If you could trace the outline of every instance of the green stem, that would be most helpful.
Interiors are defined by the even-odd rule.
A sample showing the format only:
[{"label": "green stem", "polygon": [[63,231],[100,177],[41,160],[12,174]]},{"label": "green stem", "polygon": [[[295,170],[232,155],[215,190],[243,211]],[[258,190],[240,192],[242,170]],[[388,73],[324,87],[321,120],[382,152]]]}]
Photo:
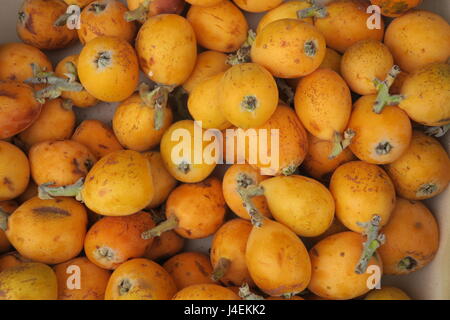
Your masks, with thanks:
[{"label": "green stem", "polygon": [[157,86],[152,91],[146,83],[142,83],[139,88],[139,94],[145,105],[155,109],[154,122],[154,129],[159,130],[163,127],[164,121],[164,110],[166,109],[168,102],[169,93],[173,91],[174,87],[164,86]]},{"label": "green stem", "polygon": [[54,183],[52,182],[45,183],[38,186],[38,197],[43,200],[47,200],[52,199],[59,196],[66,197],[75,197],[78,201],[82,201],[81,192],[84,185],[84,179],[82,178],[75,183],[67,186],[53,187]]},{"label": "green stem", "polygon": [[318,18],[324,18],[329,15],[328,14],[327,10],[325,7],[321,7],[313,3],[312,7],[303,9],[298,11],[297,12],[297,17],[300,19],[304,19],[309,17]]},{"label": "green stem", "polygon": [[359,261],[355,268],[355,272],[358,274],[362,274],[366,272],[368,265],[369,261],[374,255],[376,251],[385,241],[385,235],[380,233],[379,234],[381,219],[380,215],[373,215],[373,216],[370,222],[362,223],[356,223],[365,229],[363,233],[367,238],[363,245],[363,250]]},{"label": "green stem", "polygon": [[147,20],[149,9],[150,3],[151,5],[152,0],[144,0],[139,6],[139,7],[133,10],[125,12],[124,19],[128,22],[134,21],[138,21],[143,24]]},{"label": "green stem", "polygon": [[246,63],[250,62],[251,60],[250,56],[251,48],[256,38],[256,33],[251,29],[249,29],[247,39],[241,47],[237,50],[235,54],[231,54],[229,55],[227,60],[227,64],[232,65],[234,65]]},{"label": "green stem", "polygon": [[65,26],[67,23],[68,18],[74,13],[65,13],[63,14],[57,18],[58,19],[54,22],[54,26],[59,27]]},{"label": "green stem", "polygon": [[389,90],[395,80],[396,76],[401,72],[400,68],[396,65],[394,65],[389,72],[386,79],[382,81],[376,78],[374,80],[374,84],[378,93],[376,100],[373,106],[373,111],[378,114],[380,114],[386,105],[398,105],[405,97],[401,95],[390,95]]},{"label": "green stem", "polygon": [[449,124],[442,126],[428,127],[425,129],[425,133],[428,135],[438,137],[436,138],[442,137],[447,133],[450,128],[450,124]]},{"label": "green stem", "polygon": [[328,158],[330,159],[334,159],[336,157],[345,149],[350,145],[352,140],[356,133],[352,130],[351,129],[347,129],[344,133],[343,138],[341,133],[337,132],[335,132],[333,141],[333,145],[332,150]]},{"label": "green stem", "polygon": [[250,215],[252,224],[256,227],[261,227],[263,223],[264,216],[260,213],[253,203],[252,200],[253,197],[264,195],[264,188],[260,186],[253,184],[249,184],[245,185],[241,183],[246,180],[245,174],[240,174],[237,179],[238,186],[237,190],[243,202],[243,205],[249,214]]},{"label": "green stem", "polygon": [[211,279],[214,281],[218,281],[226,274],[229,269],[231,265],[231,261],[229,259],[225,258],[221,257],[223,258],[220,258],[212,273]]},{"label": "green stem", "polygon": [[263,297],[258,295],[251,292],[249,287],[247,283],[245,283],[240,287],[239,292],[239,296],[244,300],[265,300]]},{"label": "green stem", "polygon": [[279,90],[280,96],[280,100],[284,102],[285,104],[290,105],[294,102],[294,98],[295,94],[292,88],[286,83],[285,79],[277,78],[276,81]]},{"label": "green stem", "polygon": [[141,237],[144,239],[149,239],[154,237],[158,237],[163,233],[167,231],[172,230],[178,227],[179,223],[179,221],[177,217],[173,215],[166,220],[155,227],[142,233]]},{"label": "green stem", "polygon": [[2,209],[0,207],[0,229],[4,231],[6,231],[8,227],[8,224],[9,214]]}]

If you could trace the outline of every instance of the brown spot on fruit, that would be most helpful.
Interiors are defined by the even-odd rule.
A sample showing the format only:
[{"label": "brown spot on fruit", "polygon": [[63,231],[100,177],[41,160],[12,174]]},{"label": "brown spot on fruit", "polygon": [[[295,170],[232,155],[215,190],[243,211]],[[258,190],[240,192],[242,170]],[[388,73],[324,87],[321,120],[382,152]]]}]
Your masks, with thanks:
[{"label": "brown spot on fruit", "polygon": [[60,208],[48,206],[42,206],[44,207],[39,207],[32,209],[32,211],[38,214],[53,214],[66,216],[70,216],[70,212],[69,212],[66,210]]},{"label": "brown spot on fruit", "polygon": [[13,182],[7,177],[4,177],[3,181],[3,185],[5,185],[8,189],[9,191],[14,192],[15,188],[14,190]]}]

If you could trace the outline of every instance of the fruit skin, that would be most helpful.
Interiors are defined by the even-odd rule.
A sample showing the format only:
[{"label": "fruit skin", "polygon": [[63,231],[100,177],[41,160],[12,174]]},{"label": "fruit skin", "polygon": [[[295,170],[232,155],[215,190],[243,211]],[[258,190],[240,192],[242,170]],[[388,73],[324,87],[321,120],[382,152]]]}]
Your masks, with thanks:
[{"label": "fruit skin", "polygon": [[[111,274],[108,270],[103,269],[97,266],[84,257],[79,257],[57,265],[53,267],[55,273],[58,281],[58,300],[104,300],[104,295],[109,278]],[[80,287],[73,289],[68,286],[68,281],[72,284],[77,283],[72,279],[68,279],[72,276],[76,276],[77,274],[80,276],[79,280]],[[78,267],[76,270],[73,266]]]},{"label": "fruit skin", "polygon": [[[218,90],[218,99],[222,112],[230,123],[236,126],[244,129],[261,126],[268,121],[275,111],[278,104],[278,89],[275,81],[272,75],[263,67],[255,63],[245,63],[233,66],[225,72]],[[242,104],[246,104],[245,108]]]},{"label": "fruit skin", "polygon": [[[215,160],[217,156],[209,158],[210,154],[204,150],[208,147],[209,143],[204,140],[201,146],[201,150],[199,150],[194,138],[200,135],[203,137],[205,131],[193,121],[189,120],[184,120],[173,123],[164,134],[161,140],[160,147],[161,155],[163,159],[165,167],[174,178],[182,182],[189,183],[194,183],[202,181],[208,177],[216,167],[217,161]],[[202,158],[201,163],[195,163],[195,155],[197,152]],[[174,160],[174,155],[181,158]],[[180,156],[180,147],[182,152],[182,156]],[[190,149],[190,155],[186,154]]]},{"label": "fruit skin", "polygon": [[[290,1],[288,2],[284,2],[280,5],[272,9],[265,14],[260,20],[257,27],[256,33],[259,34],[266,26],[275,21],[283,19],[298,19],[297,12],[300,10],[305,9],[311,7],[309,3],[302,1]],[[309,17],[300,20],[308,23],[313,24],[313,19]]]},{"label": "fruit skin", "polygon": [[11,251],[0,256],[0,272],[2,272],[7,269],[13,267],[14,267],[26,262],[30,262],[29,260],[23,257],[17,252],[15,251]]},{"label": "fruit skin", "polygon": [[202,128],[209,129],[214,129],[223,130],[229,128],[232,124],[227,120],[223,114],[217,97],[218,89],[224,73],[220,73],[198,83],[189,95],[188,101],[187,103],[189,112],[195,121],[201,121]]},{"label": "fruit skin", "polygon": [[30,148],[35,144],[48,140],[62,140],[70,138],[73,132],[75,126],[76,116],[73,110],[65,108],[61,99],[54,99],[52,100],[48,100],[43,106],[40,114],[37,120],[29,127],[18,135],[18,137],[28,150]]},{"label": "fruit skin", "polygon": [[57,300],[58,295],[57,290],[57,282],[56,275],[50,267],[41,263],[29,262],[31,263],[24,263],[1,272],[0,277],[0,290],[3,294],[0,296],[0,300]]},{"label": "fruit skin", "polygon": [[399,107],[405,111],[411,119],[427,126],[440,126],[450,124],[450,66],[446,63],[433,63],[420,68],[407,76],[402,85],[400,93],[406,98],[400,102]]},{"label": "fruit skin", "polygon": [[395,186],[398,195],[404,198],[412,200],[423,200],[431,198],[439,194],[445,190],[450,181],[450,160],[448,154],[439,142],[434,138],[428,136],[414,129],[410,146],[401,157],[392,163],[385,166],[386,171],[391,178]]},{"label": "fruit skin", "polygon": [[151,167],[149,161],[142,155],[136,151],[128,150],[121,150],[110,153],[99,160],[89,172],[86,178],[85,183],[81,191],[81,197],[88,208],[99,214],[109,216],[124,216],[133,214],[145,208],[152,201],[154,193],[154,187],[152,179]]},{"label": "fruit skin", "polygon": [[301,79],[296,89],[294,99],[296,112],[299,118],[307,130],[316,137],[323,140],[333,140],[335,133],[342,133],[346,128],[351,112],[351,96],[349,88],[342,77],[334,71],[330,69],[318,69],[311,74]]},{"label": "fruit skin", "polygon": [[54,141],[44,141],[33,145],[29,152],[29,158],[31,170],[31,174],[36,184],[40,185],[52,182],[52,186],[64,186],[74,184],[80,179],[86,176],[96,161],[96,159],[87,147],[75,141],[69,140],[56,140]]},{"label": "fruit skin", "polygon": [[66,25],[60,26],[55,26],[54,23],[60,16],[66,13],[67,8],[67,4],[60,0],[24,0],[19,11],[19,18],[16,25],[17,34],[22,41],[39,49],[44,50],[50,50],[66,48],[72,44],[77,40],[77,33],[75,29],[71,30]]},{"label": "fruit skin", "polygon": [[283,3],[283,0],[233,0],[235,4],[243,10],[256,13],[267,11],[277,7],[278,6]]},{"label": "fruit skin", "polygon": [[325,183],[329,182],[332,174],[339,166],[345,163],[357,159],[349,148],[345,149],[337,156],[332,159],[329,158],[333,147],[333,142],[319,139],[308,133],[308,152],[301,167],[308,175],[317,180]]},{"label": "fruit skin", "polygon": [[[62,92],[61,95],[62,98],[71,100],[74,106],[81,108],[87,108],[96,105],[99,101],[92,95],[83,88],[83,90],[79,92],[65,91]],[[61,60],[56,67],[55,72],[59,77],[64,78],[69,78],[64,74],[71,73],[67,66],[67,63],[72,63],[77,69],[78,63],[79,55],[70,55]],[[79,81],[77,73],[75,81]]]},{"label": "fruit skin", "polygon": [[325,18],[319,18],[315,19],[314,24],[324,36],[328,47],[336,50],[342,53],[353,44],[360,40],[368,39],[372,39],[380,41],[383,39],[384,31],[384,22],[381,20],[380,28],[371,29],[367,28],[367,22],[371,14],[365,12],[370,4],[369,0],[337,0],[329,3],[326,7],[328,14]]},{"label": "fruit skin", "polygon": [[[370,290],[367,286],[367,281],[372,273],[357,274],[354,270],[360,258],[365,239],[362,235],[354,232],[342,232],[328,237],[318,243],[310,250],[310,254],[312,269],[311,281],[308,288],[313,293],[323,298],[339,300],[352,299],[360,296],[366,293]],[[369,261],[368,266],[378,266],[382,273],[382,263],[378,256],[374,256]]]},{"label": "fruit skin", "polygon": [[[150,17],[161,14],[181,14],[185,6],[185,0],[154,0],[149,5],[147,17]],[[127,0],[127,5],[129,10],[134,10],[138,8],[140,4],[141,4],[146,0]]]},{"label": "fruit skin", "polygon": [[[258,185],[263,181],[269,178],[269,176],[264,176],[260,174],[259,170],[254,168],[248,164],[239,164],[237,163],[230,166],[225,173],[222,183],[223,189],[223,194],[228,207],[239,217],[246,220],[250,220],[251,218],[246,208],[244,207],[242,199],[237,190],[239,186],[237,181],[240,175],[245,175],[247,179],[251,179],[253,185]],[[271,214],[268,208],[267,202],[264,196],[257,196],[252,198],[252,202],[259,212],[266,217],[270,218]]]},{"label": "fruit skin", "polygon": [[169,195],[172,190],[176,187],[177,183],[176,179],[171,176],[164,166],[163,160],[159,151],[149,151],[142,154],[149,160],[152,170],[152,178],[154,185],[154,195],[152,200],[147,207],[151,209],[158,207],[165,202]]},{"label": "fruit skin", "polygon": [[[436,220],[426,206],[419,201],[414,201],[398,198],[396,206],[392,214],[389,222],[381,231],[386,237],[386,242],[377,250],[383,262],[385,274],[408,274],[422,268],[432,261],[439,247],[439,228]],[[406,258],[414,259],[414,263],[406,267],[402,267],[398,264]]]},{"label": "fruit skin", "polygon": [[224,72],[230,68],[231,66],[227,64],[228,57],[225,53],[209,50],[198,54],[195,65],[194,69],[188,79],[183,83],[182,87],[186,92],[191,93],[196,86],[203,81],[217,74]]},{"label": "fruit skin", "polygon": [[248,24],[244,15],[231,1],[221,1],[215,5],[206,7],[192,5],[187,14],[187,19],[191,24],[195,32],[197,41],[199,45],[207,49],[228,53],[238,50],[242,44],[247,40]]},{"label": "fruit skin", "polygon": [[[80,29],[77,30],[80,41],[83,45],[95,38],[99,36],[109,36],[119,38],[129,42],[133,42],[137,30],[135,22],[127,22],[124,18],[125,13],[128,11],[126,6],[121,2],[117,0],[98,0],[93,2],[92,2],[83,9],[80,16]],[[96,8],[101,8],[98,13]]]},{"label": "fruit skin", "polygon": [[307,237],[312,237],[317,236],[325,232],[330,226],[334,217],[335,205],[334,200],[329,190],[320,183],[313,179],[307,177],[295,175],[289,176],[280,176],[264,180],[261,184],[265,191],[265,195],[270,210],[275,220],[283,224],[300,236]]},{"label": "fruit skin", "polygon": [[139,79],[139,69],[137,56],[133,48],[127,41],[112,37],[105,37],[101,36],[94,39],[85,45],[80,54],[78,60],[78,74],[81,83],[86,90],[97,99],[107,102],[116,102],[124,100],[130,96],[136,89]]},{"label": "fruit skin", "polygon": [[[115,151],[124,150],[115,136],[113,130],[108,126],[102,122],[98,120],[85,120],[80,123],[73,134],[71,139],[80,143],[84,145],[89,148],[89,149],[97,159],[99,159],[106,155]],[[93,136],[96,139],[92,139]]]},{"label": "fruit skin", "polygon": [[35,197],[22,204],[19,208],[15,210],[8,220],[8,227],[5,233],[12,244],[22,256],[33,261],[49,264],[55,264],[63,262],[76,257],[81,251],[83,247],[83,243],[86,232],[87,218],[86,210],[83,205],[71,198],[57,198],[50,200],[42,200],[37,197]]},{"label": "fruit skin", "polygon": [[267,219],[264,219],[261,227],[253,227],[247,243],[246,254],[246,261],[249,272],[257,287],[270,296],[280,296],[284,294],[294,293],[302,291],[307,287],[311,276],[311,265],[307,250],[298,236],[288,228],[278,222]]},{"label": "fruit skin", "polygon": [[357,42],[348,48],[343,55],[341,63],[341,74],[348,84],[352,91],[362,95],[376,94],[377,90],[374,84],[374,79],[378,79],[384,81],[394,64],[394,60],[387,46],[378,40],[366,39]]},{"label": "fruit skin", "polygon": [[445,19],[437,14],[423,10],[413,10],[393,20],[386,30],[384,43],[390,50],[396,62],[402,70],[410,73],[428,64],[436,62],[445,63],[450,55],[450,26]]},{"label": "fruit skin", "polygon": [[392,17],[396,17],[400,16],[405,13],[409,10],[421,4],[422,0],[370,0],[373,5],[378,5],[381,9],[381,14],[385,16]]},{"label": "fruit skin", "polygon": [[395,191],[394,186],[391,180],[384,170],[378,166],[361,161],[351,161],[340,166],[332,175],[329,188],[335,200],[336,208],[336,216],[346,227],[353,231],[362,233],[364,229],[356,223],[369,222],[375,214],[381,217],[380,227],[388,223],[390,215],[395,206]]},{"label": "fruit skin", "polygon": [[209,283],[214,285],[214,281],[210,278],[213,270],[209,257],[204,254],[196,252],[183,252],[172,257],[165,262],[162,266],[172,277],[176,285],[178,290],[181,290],[192,285]]},{"label": "fruit skin", "polygon": [[164,116],[161,129],[155,129],[155,108],[147,105],[145,103],[138,94],[134,94],[121,103],[117,108],[113,116],[112,124],[115,135],[122,146],[129,149],[141,152],[149,150],[158,146],[164,133],[170,126],[173,120],[173,114],[169,105],[163,109]]},{"label": "fruit skin", "polygon": [[192,5],[206,7],[213,6],[218,4],[222,2],[224,0],[186,0],[186,2]]},{"label": "fruit skin", "polygon": [[158,237],[154,237],[153,243],[147,247],[143,257],[154,261],[161,260],[168,258],[173,256],[179,252],[183,249],[185,243],[185,239],[180,236],[175,232],[171,230],[164,232]]},{"label": "fruit skin", "polygon": [[64,0],[64,2],[68,5],[77,5],[82,8],[89,4],[90,3],[94,1],[95,0]]},{"label": "fruit skin", "polygon": [[0,201],[11,200],[17,197],[24,192],[28,185],[30,174],[29,161],[25,154],[18,148],[14,145],[4,141],[0,141]]},{"label": "fruit skin", "polygon": [[250,287],[255,286],[247,268],[245,255],[248,238],[252,229],[252,225],[249,221],[242,219],[232,219],[225,223],[215,234],[211,244],[210,258],[212,266],[216,268],[221,258],[230,260],[230,265],[224,274],[220,279],[220,282],[227,286],[236,286],[240,287],[246,282]]},{"label": "fruit skin", "polygon": [[211,177],[199,183],[183,184],[174,189],[167,200],[166,205],[166,216],[168,219],[174,216],[179,220],[178,227],[173,230],[183,237],[189,239],[198,239],[207,237],[215,233],[223,223],[225,212],[225,201],[223,197],[222,187],[220,182],[216,177]]},{"label": "fruit skin", "polygon": [[183,289],[177,292],[173,298],[173,300],[240,300],[240,297],[231,290],[227,288],[214,284],[196,284]]},{"label": "fruit skin", "polygon": [[384,286],[380,289],[375,289],[371,291],[365,296],[364,300],[412,300],[405,292],[398,288],[389,286]]},{"label": "fruit skin", "polygon": [[41,111],[42,106],[35,98],[33,89],[29,86],[18,81],[0,81],[0,104],[2,107],[0,111],[0,140],[10,138],[28,128],[38,117]]},{"label": "fruit skin", "polygon": [[150,18],[146,21],[139,31],[136,41],[136,49],[139,59],[140,67],[147,77],[156,83],[173,86],[177,86],[182,84],[187,80],[194,68],[197,57],[196,37],[193,27],[186,19],[178,15],[172,14],[162,14]]},{"label": "fruit skin", "polygon": [[53,71],[53,65],[45,54],[37,48],[23,43],[6,43],[1,45],[0,46],[0,63],[2,67],[0,71],[0,80],[15,80],[21,82],[33,76],[31,65],[33,62],[48,71]]},{"label": "fruit skin", "polygon": [[140,258],[127,261],[118,267],[112,274],[108,283],[105,294],[105,300],[170,300],[176,292],[176,286],[173,280],[163,267],[154,262],[147,259]]},{"label": "fruit skin", "polygon": [[116,217],[105,217],[96,222],[89,230],[85,237],[84,246],[84,250],[87,257],[91,262],[104,269],[114,270],[121,264],[129,259],[142,257],[147,246],[151,244],[153,239],[144,239],[140,236],[143,232],[154,227],[155,225],[150,214],[145,212],[139,212],[128,216]]},{"label": "fruit skin", "polygon": [[251,55],[252,61],[263,66],[271,72],[275,77],[284,78],[297,78],[309,74],[318,68],[324,59],[326,51],[326,46],[325,39],[319,31],[312,25],[296,19],[281,19],[273,22],[266,26],[256,37],[251,49]]},{"label": "fruit skin", "polygon": [[[408,148],[411,141],[412,133],[412,126],[408,116],[405,112],[396,106],[385,106],[380,114],[373,113],[373,106],[376,100],[376,95],[362,96],[355,102],[351,116],[347,127],[356,133],[352,140],[350,146],[351,151],[361,160],[375,164],[384,164],[391,163],[400,158]],[[388,150],[383,146],[387,143],[389,144]]]}]

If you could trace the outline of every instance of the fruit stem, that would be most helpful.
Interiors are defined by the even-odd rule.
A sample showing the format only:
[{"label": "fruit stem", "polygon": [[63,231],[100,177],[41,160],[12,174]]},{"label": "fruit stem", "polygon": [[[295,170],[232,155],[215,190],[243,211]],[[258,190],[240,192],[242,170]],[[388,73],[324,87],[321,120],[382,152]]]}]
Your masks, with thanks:
[{"label": "fruit stem", "polygon": [[329,15],[328,14],[326,7],[323,7],[316,4],[315,1],[311,1],[312,6],[308,8],[307,8],[297,11],[297,17],[300,19],[304,19],[309,17],[318,18],[324,18]]},{"label": "fruit stem", "polygon": [[231,265],[231,261],[229,259],[221,257],[219,260],[212,273],[211,279],[214,281],[218,281],[226,274],[229,269]]},{"label": "fruit stem", "polygon": [[78,74],[76,65],[71,61],[69,61],[65,63],[65,66],[67,70],[67,73],[63,74],[66,75],[68,77],[70,82],[73,82],[78,80]]},{"label": "fruit stem", "polygon": [[159,237],[163,233],[167,231],[172,230],[178,227],[179,225],[179,221],[177,217],[173,215],[158,225],[153,228],[146,231],[141,234],[141,237],[146,240],[155,237]]},{"label": "fruit stem", "polygon": [[376,251],[385,241],[385,235],[380,233],[379,233],[381,218],[379,215],[373,215],[372,219],[368,222],[362,223],[357,223],[359,226],[364,228],[363,235],[367,236],[367,240],[363,243],[363,250],[359,261],[355,268],[355,273],[362,274],[366,272],[368,265],[369,261],[374,255]]},{"label": "fruit stem", "polygon": [[256,32],[251,29],[249,29],[247,38],[243,45],[237,50],[235,54],[231,54],[229,55],[227,60],[227,64],[232,65],[234,65],[246,63],[250,62],[251,60],[250,56],[251,48],[256,38]]},{"label": "fruit stem", "polygon": [[150,86],[146,83],[142,83],[139,87],[139,94],[145,105],[155,109],[154,122],[154,127],[156,130],[160,130],[164,123],[164,110],[167,106],[168,102],[169,93],[173,91],[174,87],[166,86],[157,86],[152,90],[150,90]]},{"label": "fruit stem", "polygon": [[245,283],[240,287],[239,292],[239,296],[244,300],[265,300],[263,297],[258,295],[251,292],[248,284],[246,283]]},{"label": "fruit stem", "polygon": [[63,14],[57,18],[58,19],[54,22],[54,26],[59,27],[65,26],[67,23],[68,18],[74,13],[65,13]]},{"label": "fruit stem", "polygon": [[447,133],[450,128],[450,124],[446,124],[448,125],[440,126],[428,127],[425,129],[425,133],[428,135],[438,137],[436,138],[442,137]]},{"label": "fruit stem", "polygon": [[264,195],[264,187],[258,186],[253,183],[247,183],[253,180],[245,174],[239,174],[237,178],[237,182],[238,186],[237,190],[243,202],[243,205],[249,214],[250,215],[252,224],[256,227],[262,227],[264,217],[258,210],[253,203],[252,200],[253,197]]},{"label": "fruit stem", "polygon": [[150,4],[153,0],[144,0],[136,9],[129,11],[125,12],[124,19],[128,22],[134,21],[138,21],[143,24],[147,20],[149,9]]},{"label": "fruit stem", "polygon": [[9,214],[2,209],[0,207],[0,229],[4,231],[6,231],[8,227],[8,224]]},{"label": "fruit stem", "polygon": [[376,100],[373,107],[373,111],[378,114],[380,114],[386,105],[397,105],[405,98],[401,95],[390,95],[389,90],[395,80],[396,76],[401,72],[400,68],[396,65],[394,65],[389,72],[386,79],[382,81],[376,78],[374,80],[374,84],[378,93]]},{"label": "fruit stem", "polygon": [[281,101],[288,105],[292,105],[294,101],[294,97],[295,95],[293,89],[288,85],[284,79],[278,78],[277,77],[276,82],[279,89],[280,97]]},{"label": "fruit stem", "polygon": [[331,160],[338,156],[340,153],[350,145],[352,140],[356,133],[351,129],[346,129],[348,130],[344,131],[343,138],[341,133],[337,132],[334,133],[334,137],[332,150],[328,158]]},{"label": "fruit stem", "polygon": [[63,99],[62,101],[62,105],[63,109],[70,111],[73,109],[73,101],[70,99]]},{"label": "fruit stem", "polygon": [[60,196],[65,197],[75,197],[77,201],[82,201],[81,192],[84,185],[84,178],[80,178],[77,182],[71,185],[56,187],[51,187],[55,184],[52,182],[45,183],[38,186],[38,197],[43,200],[48,200],[53,199]]},{"label": "fruit stem", "polygon": [[79,92],[83,90],[82,85],[69,76],[69,79],[64,79],[56,76],[54,72],[49,72],[39,66],[39,65],[32,63],[31,65],[33,72],[33,77],[26,79],[24,82],[28,84],[47,84],[48,86],[40,90],[35,92],[35,96],[38,102],[43,103],[45,102],[45,99],[53,99],[57,98],[61,95],[62,91],[66,91]]}]

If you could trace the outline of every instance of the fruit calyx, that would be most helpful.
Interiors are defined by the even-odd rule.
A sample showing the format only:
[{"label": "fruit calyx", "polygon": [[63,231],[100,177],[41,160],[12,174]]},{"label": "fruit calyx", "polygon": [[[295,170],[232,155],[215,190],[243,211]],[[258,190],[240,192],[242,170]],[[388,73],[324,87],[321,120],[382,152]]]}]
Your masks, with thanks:
[{"label": "fruit calyx", "polygon": [[138,8],[128,11],[124,14],[124,19],[128,22],[134,21],[138,21],[143,24],[147,19],[150,5],[152,1],[153,0],[145,0],[139,4]]},{"label": "fruit calyx", "polygon": [[297,11],[297,17],[300,19],[304,19],[309,17],[316,18],[324,18],[328,16],[328,13],[326,7],[318,5],[315,0],[311,0],[306,2],[311,3],[311,7],[307,8]]},{"label": "fruit calyx", "polygon": [[230,65],[234,65],[246,63],[251,62],[250,54],[251,50],[251,48],[256,38],[256,33],[251,29],[249,29],[247,38],[243,45],[233,54],[230,54],[226,62]]},{"label": "fruit calyx", "polygon": [[145,105],[155,109],[154,122],[154,126],[155,130],[160,130],[164,123],[164,110],[167,106],[169,97],[169,93],[173,91],[174,87],[172,86],[158,85],[151,90],[149,85],[145,83],[141,83],[139,87],[139,94]]},{"label": "fruit calyx", "polygon": [[350,145],[352,140],[356,134],[352,129],[346,129],[348,130],[344,131],[343,135],[339,132],[335,132],[334,134],[332,150],[329,156],[328,157],[330,160],[335,158],[345,149]]},{"label": "fruit calyx", "polygon": [[376,78],[374,80],[374,84],[376,89],[378,93],[375,101],[373,107],[373,112],[380,114],[385,106],[398,105],[405,97],[401,95],[390,95],[389,90],[395,80],[396,76],[401,72],[400,67],[396,65],[394,65],[389,72],[384,82]]}]

